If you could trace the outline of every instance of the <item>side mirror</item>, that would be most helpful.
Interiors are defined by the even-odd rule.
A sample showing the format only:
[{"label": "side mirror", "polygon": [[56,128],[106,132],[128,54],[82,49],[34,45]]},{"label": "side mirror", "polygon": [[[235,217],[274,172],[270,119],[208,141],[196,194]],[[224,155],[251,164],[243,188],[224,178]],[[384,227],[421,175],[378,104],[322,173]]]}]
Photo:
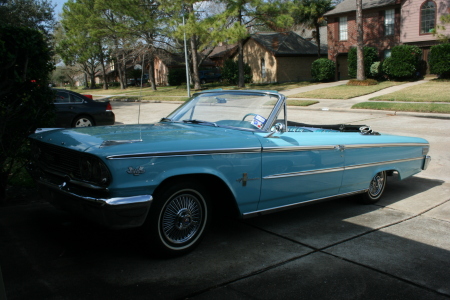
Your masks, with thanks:
[{"label": "side mirror", "polygon": [[283,132],[284,130],[284,125],[281,123],[277,123],[271,128],[271,132]]},{"label": "side mirror", "polygon": [[280,133],[284,132],[284,130],[285,126],[281,123],[277,123],[272,126],[270,131],[272,131],[264,138],[277,138],[279,137],[274,137],[272,136],[276,133]]}]

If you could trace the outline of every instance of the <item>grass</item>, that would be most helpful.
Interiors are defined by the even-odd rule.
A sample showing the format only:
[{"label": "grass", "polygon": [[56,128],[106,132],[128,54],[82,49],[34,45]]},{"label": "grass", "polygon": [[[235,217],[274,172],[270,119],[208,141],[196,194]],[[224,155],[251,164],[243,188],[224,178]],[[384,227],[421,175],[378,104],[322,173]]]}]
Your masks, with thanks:
[{"label": "grass", "polygon": [[[117,87],[112,87],[107,90],[99,89],[84,89],[70,88],[74,91],[83,94],[90,94],[94,96],[101,95],[140,96],[138,95],[147,96],[186,96],[187,92],[186,85],[182,85],[178,86],[171,86],[157,87],[157,91],[153,91],[150,87],[144,87],[141,92],[140,87],[129,87],[123,90]],[[236,89],[248,89],[271,90],[281,91],[311,85],[316,83],[306,81],[302,82],[288,83],[250,84],[246,84],[246,88],[238,88],[237,86],[229,85],[225,85],[221,83],[210,83],[202,85],[203,89],[218,89],[220,88],[225,90]],[[191,94],[195,93],[195,90],[191,89]]]},{"label": "grass", "polygon": [[378,84],[379,85],[363,86],[353,86],[341,85],[334,87],[326,88],[313,91],[290,95],[290,98],[305,98],[328,99],[348,99],[372,93],[389,87],[401,84],[403,82],[385,81]]},{"label": "grass", "polygon": [[450,113],[450,105],[446,104],[424,103],[413,103],[415,104],[407,103],[399,103],[377,102],[362,102],[352,106],[352,109],[366,109],[381,110],[398,111],[411,112],[434,113]]},{"label": "grass", "polygon": [[396,92],[372,98],[369,100],[386,101],[394,101],[417,102],[450,102],[450,80],[433,80],[428,82],[407,88],[401,90]]},{"label": "grass", "polygon": [[290,106],[308,106],[319,103],[319,101],[311,100],[287,100],[287,105]]},{"label": "grass", "polygon": [[168,96],[144,96],[142,97],[136,96],[130,95],[132,96],[113,96],[108,98],[109,100],[114,101],[131,101],[131,102],[140,100],[147,101],[161,102],[162,101],[186,101],[190,98],[186,97]]}]

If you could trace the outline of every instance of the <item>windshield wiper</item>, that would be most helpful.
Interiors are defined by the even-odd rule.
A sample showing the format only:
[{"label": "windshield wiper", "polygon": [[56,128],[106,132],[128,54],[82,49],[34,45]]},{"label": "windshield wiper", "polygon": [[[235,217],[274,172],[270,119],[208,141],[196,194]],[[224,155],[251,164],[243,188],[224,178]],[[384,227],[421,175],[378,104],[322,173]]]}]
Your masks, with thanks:
[{"label": "windshield wiper", "polygon": [[160,119],[160,122],[168,122],[173,121],[169,118],[164,118]]},{"label": "windshield wiper", "polygon": [[201,124],[209,125],[211,126],[218,127],[218,125],[216,123],[207,121],[192,119],[190,120],[183,120],[184,123]]}]

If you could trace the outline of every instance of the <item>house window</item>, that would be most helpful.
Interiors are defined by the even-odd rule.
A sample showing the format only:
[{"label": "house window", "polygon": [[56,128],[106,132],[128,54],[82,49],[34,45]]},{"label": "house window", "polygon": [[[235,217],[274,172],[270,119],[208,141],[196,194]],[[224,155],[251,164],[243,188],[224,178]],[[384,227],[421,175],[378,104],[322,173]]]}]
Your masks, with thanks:
[{"label": "house window", "polygon": [[262,78],[266,78],[266,73],[265,60],[263,59],[261,59],[261,76]]},{"label": "house window", "polygon": [[431,33],[434,28],[435,28],[436,10],[436,6],[434,2],[432,1],[427,1],[422,4],[420,12],[420,33],[422,34]]},{"label": "house window", "polygon": [[385,36],[394,35],[395,16],[395,11],[394,9],[390,9],[385,11],[385,19],[384,23],[385,27]]},{"label": "house window", "polygon": [[342,40],[347,40],[348,36],[347,18],[348,17],[340,17],[339,20],[339,39]]},{"label": "house window", "polygon": [[385,50],[384,51],[384,58],[388,58],[391,57],[391,50],[389,49]]}]

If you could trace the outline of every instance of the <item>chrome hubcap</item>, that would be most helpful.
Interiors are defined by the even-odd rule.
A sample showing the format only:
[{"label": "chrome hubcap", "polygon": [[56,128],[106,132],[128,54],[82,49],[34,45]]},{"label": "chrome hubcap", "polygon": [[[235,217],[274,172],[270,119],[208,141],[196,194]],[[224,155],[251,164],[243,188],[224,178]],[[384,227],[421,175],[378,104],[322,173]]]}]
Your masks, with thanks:
[{"label": "chrome hubcap", "polygon": [[199,200],[194,196],[190,194],[183,194],[175,197],[167,204],[163,212],[161,222],[163,234],[170,243],[180,244],[190,240],[198,232],[201,227],[203,219],[203,210]]},{"label": "chrome hubcap", "polygon": [[374,197],[378,196],[381,192],[383,188],[384,184],[384,178],[382,175],[382,173],[378,173],[372,180],[369,187],[369,194],[373,197]]}]

